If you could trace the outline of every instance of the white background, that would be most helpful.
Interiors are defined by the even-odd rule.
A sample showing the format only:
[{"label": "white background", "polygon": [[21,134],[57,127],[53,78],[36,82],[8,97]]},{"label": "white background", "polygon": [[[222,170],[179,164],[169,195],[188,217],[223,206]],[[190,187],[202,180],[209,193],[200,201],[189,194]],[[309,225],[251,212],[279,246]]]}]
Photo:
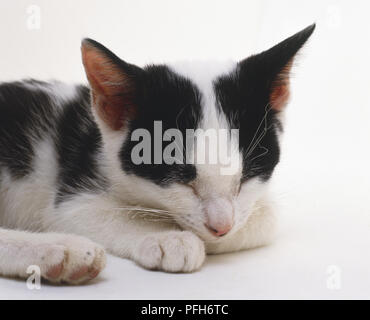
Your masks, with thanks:
[{"label": "white background", "polygon": [[[146,63],[190,59],[240,59],[269,47],[314,22],[317,28],[312,38],[300,56],[292,83],[293,97],[288,109],[282,160],[272,183],[279,202],[280,230],[274,245],[245,252],[209,257],[203,269],[193,274],[168,274],[143,270],[128,261],[110,257],[108,266],[100,278],[88,285],[80,287],[61,287],[44,285],[40,291],[29,291],[23,281],[0,279],[0,298],[104,298],[147,299],[176,298],[192,299],[307,298],[370,298],[370,153],[369,149],[370,127],[370,42],[369,1],[305,1],[289,0],[200,1],[56,0],[0,0],[0,81],[30,77],[45,79],[53,78],[76,82],[85,81],[79,50],[81,37],[90,37],[100,41],[128,62],[142,65]],[[41,29],[32,30],[27,12],[30,5],[37,5],[41,10]]]}]

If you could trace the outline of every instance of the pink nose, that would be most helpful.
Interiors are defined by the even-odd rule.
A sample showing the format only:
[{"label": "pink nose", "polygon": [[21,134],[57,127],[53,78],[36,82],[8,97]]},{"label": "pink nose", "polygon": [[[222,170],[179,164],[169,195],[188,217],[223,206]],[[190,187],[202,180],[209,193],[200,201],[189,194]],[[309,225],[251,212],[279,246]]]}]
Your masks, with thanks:
[{"label": "pink nose", "polygon": [[205,225],[210,232],[215,236],[220,237],[225,235],[232,229],[233,225],[233,207],[231,202],[226,199],[222,198],[213,198],[205,202],[205,211],[207,219]]},{"label": "pink nose", "polygon": [[232,227],[230,226],[223,227],[216,229],[215,229],[207,224],[206,225],[206,226],[208,229],[214,236],[221,237],[225,235],[230,231]]}]

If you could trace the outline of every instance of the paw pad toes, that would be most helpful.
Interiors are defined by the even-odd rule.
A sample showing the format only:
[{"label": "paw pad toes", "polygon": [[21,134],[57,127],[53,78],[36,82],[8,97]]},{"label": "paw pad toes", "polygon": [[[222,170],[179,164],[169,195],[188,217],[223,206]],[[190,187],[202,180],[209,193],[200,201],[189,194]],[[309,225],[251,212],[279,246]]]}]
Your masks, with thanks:
[{"label": "paw pad toes", "polygon": [[89,279],[93,279],[97,277],[99,275],[100,271],[99,269],[92,269],[94,270],[90,271],[89,275]]},{"label": "paw pad toes", "polygon": [[60,263],[60,264],[53,266],[46,272],[46,277],[50,279],[58,279],[61,275],[63,271],[63,263]]},{"label": "paw pad toes", "polygon": [[73,281],[77,281],[83,278],[87,275],[89,271],[88,266],[83,266],[81,267],[75,271],[69,276],[69,280]]}]

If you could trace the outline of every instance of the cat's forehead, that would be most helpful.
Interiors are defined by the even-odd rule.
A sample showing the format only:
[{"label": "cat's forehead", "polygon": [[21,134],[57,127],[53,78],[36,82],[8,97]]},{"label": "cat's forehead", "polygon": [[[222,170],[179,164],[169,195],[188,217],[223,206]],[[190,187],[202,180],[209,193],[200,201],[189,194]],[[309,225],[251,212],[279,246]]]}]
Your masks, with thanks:
[{"label": "cat's forehead", "polygon": [[[233,74],[238,64],[233,61],[196,61],[181,61],[165,64],[155,64],[149,65],[144,68],[145,71],[141,85],[142,90],[138,99],[140,112],[139,119],[135,120],[145,127],[155,120],[161,120],[166,128],[181,126],[181,129],[188,129],[227,128],[228,126],[223,110],[217,106],[217,98],[219,91],[217,85],[222,76]],[[141,122],[147,122],[146,126]]]},{"label": "cat's forehead", "polygon": [[237,64],[231,60],[221,61],[213,60],[205,61],[198,60],[194,61],[181,61],[169,65],[170,70],[188,79],[200,92],[202,99],[201,107],[202,109],[202,121],[197,124],[203,129],[216,128],[214,129],[223,128],[228,128],[229,126],[225,116],[217,106],[216,98],[217,94],[215,85],[220,77],[231,74],[235,71]]},{"label": "cat's forehead", "polygon": [[190,60],[188,61],[181,61],[175,62],[168,64],[169,68],[174,72],[190,80],[193,84],[197,86],[204,96],[205,95],[210,94],[213,88],[214,81],[218,78],[223,75],[228,74],[234,70],[236,66],[235,62],[231,60],[222,61],[212,60],[208,61],[196,60]]}]

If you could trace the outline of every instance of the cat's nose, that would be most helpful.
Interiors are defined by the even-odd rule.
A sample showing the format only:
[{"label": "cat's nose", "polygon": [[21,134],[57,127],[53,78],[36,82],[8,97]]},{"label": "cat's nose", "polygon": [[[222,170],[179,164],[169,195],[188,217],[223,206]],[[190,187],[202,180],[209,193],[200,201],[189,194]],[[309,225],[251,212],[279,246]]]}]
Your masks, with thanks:
[{"label": "cat's nose", "polygon": [[215,229],[209,225],[207,223],[206,226],[208,229],[214,236],[221,237],[225,235],[230,231],[232,227],[230,226],[225,226],[227,227],[222,226],[221,228]]},{"label": "cat's nose", "polygon": [[215,236],[220,237],[226,235],[232,228],[234,223],[233,218],[234,220],[234,215],[232,203],[226,199],[222,198],[216,198],[218,199],[213,199],[206,201],[205,206],[206,221],[205,225],[210,232]]}]

